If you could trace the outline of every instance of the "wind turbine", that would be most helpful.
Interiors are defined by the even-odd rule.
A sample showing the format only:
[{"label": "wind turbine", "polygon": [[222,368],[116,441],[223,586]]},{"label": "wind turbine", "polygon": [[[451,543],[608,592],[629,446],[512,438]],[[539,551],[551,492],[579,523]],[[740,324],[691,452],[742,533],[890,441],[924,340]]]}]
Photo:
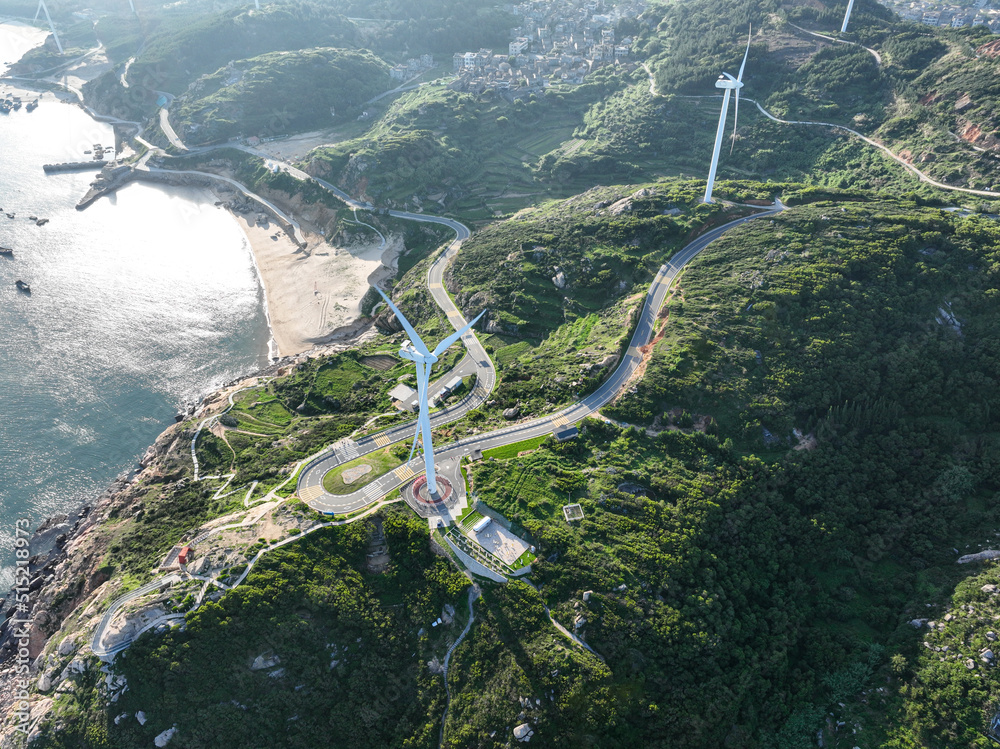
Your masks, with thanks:
[{"label": "wind turbine", "polygon": [[397,318],[410,338],[403,343],[399,353],[400,357],[414,362],[416,366],[416,373],[419,407],[418,423],[409,459],[413,457],[418,441],[421,437],[426,474],[427,488],[432,498],[437,500],[440,496],[436,479],[428,402],[429,379],[432,365],[438,361],[438,356],[444,352],[472,327],[484,314],[485,310],[463,327],[440,342],[433,351],[429,351],[415,330],[389,298],[381,289],[377,289]]},{"label": "wind turbine", "polygon": [[40,12],[44,11],[45,16],[55,41],[60,54],[63,54],[63,49],[57,33],[53,24],[46,6],[44,0],[40,0],[38,8],[35,15],[34,20],[37,20]]},{"label": "wind turbine", "polygon": [[846,33],[847,28],[853,6],[855,0],[848,0],[848,3],[845,15],[841,29],[841,33]]},{"label": "wind turbine", "polygon": [[730,74],[724,72],[715,83],[716,87],[725,90],[709,173],[704,199],[705,203],[712,203],[712,191],[717,168],[726,121],[730,95],[732,91],[736,91],[734,119],[734,140],[736,124],[738,120],[738,112],[739,90],[743,87],[742,78],[749,50],[752,31],[751,27],[746,50],[737,77],[733,78]]}]

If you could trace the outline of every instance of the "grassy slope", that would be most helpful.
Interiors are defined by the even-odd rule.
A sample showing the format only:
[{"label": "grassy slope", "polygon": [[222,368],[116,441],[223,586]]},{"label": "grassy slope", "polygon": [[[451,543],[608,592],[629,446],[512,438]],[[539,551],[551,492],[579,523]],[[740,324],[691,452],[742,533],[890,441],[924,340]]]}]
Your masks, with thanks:
[{"label": "grassy slope", "polygon": [[[944,416],[957,389],[965,405],[955,417],[980,424],[976,413],[991,396],[979,384],[980,373],[988,372],[996,302],[984,269],[991,267],[998,237],[992,223],[910,204],[874,203],[802,206],[771,220],[742,227],[708,248],[686,271],[679,292],[665,311],[670,317],[638,391],[620,401],[616,413],[626,419],[647,423],[664,410],[676,406],[711,413],[735,441],[752,443],[761,439],[761,425],[784,438],[795,425],[810,432],[833,409],[847,403],[874,403],[897,396],[900,380],[921,373],[921,386],[906,395],[905,410]],[[934,321],[940,307],[948,303],[965,325],[962,337]],[[960,360],[946,375],[931,368],[933,363],[955,357]]]},{"label": "grassy slope", "polygon": [[[318,736],[336,736],[336,745],[435,747],[444,694],[441,681],[428,673],[423,661],[443,655],[447,640],[462,624],[436,629],[433,636],[417,636],[417,630],[439,615],[444,602],[458,603],[468,582],[429,550],[425,524],[398,512],[388,512],[382,522],[393,565],[384,575],[364,573],[369,529],[365,523],[322,531],[267,557],[253,571],[246,585],[190,614],[185,630],[143,637],[115,662],[117,671],[128,678],[129,689],[108,714],[89,708],[93,685],[81,686],[78,695],[61,697],[56,708],[65,728],[57,733],[47,726],[38,745],[47,747],[150,746],[155,735],[175,724],[184,746],[241,747],[258,746],[315,747]],[[262,653],[279,655],[281,672],[250,670],[253,659]],[[116,725],[111,717],[122,711],[144,710],[149,720],[144,727],[132,719]]]},{"label": "grassy slope", "polygon": [[194,90],[179,99],[175,117],[187,139],[194,145],[227,139],[239,132],[267,136],[326,126],[332,121],[331,110],[335,109],[340,116],[350,115],[366,100],[390,87],[387,64],[370,53],[328,48],[316,48],[292,52],[277,52],[238,61],[198,80]]},{"label": "grassy slope", "polygon": [[[874,201],[798,207],[770,222],[754,222],[711,247],[687,272],[645,382],[619,409],[680,405],[716,416],[719,436],[671,431],[654,439],[594,422],[578,440],[476,467],[477,493],[509,518],[540,550],[533,574],[542,596],[521,585],[485,591],[470,638],[455,654],[450,678],[455,699],[446,730],[446,746],[503,746],[523,709],[518,696],[541,700],[525,717],[550,745],[795,747],[815,736],[826,712],[849,713],[871,686],[892,675],[893,654],[911,652],[918,634],[904,623],[920,604],[945,598],[956,580],[951,549],[997,520],[994,500],[1000,477],[995,458],[995,285],[1000,238],[991,223],[908,204]],[[398,564],[417,578],[404,584],[354,576],[350,554],[324,548],[310,565],[342,565],[335,601],[285,606],[283,597],[314,594],[298,582],[304,560],[275,557],[240,591],[194,617],[186,633],[150,640],[123,661],[134,676],[133,708],[167,705],[153,724],[157,731],[178,720],[191,737],[228,722],[231,681],[265,722],[297,712],[308,721],[280,740],[307,745],[321,728],[315,712],[300,713],[299,682],[307,696],[340,690],[315,664],[318,643],[365,637],[380,644],[351,673],[361,696],[386,665],[379,653],[399,647],[406,685],[390,713],[407,727],[368,741],[373,746],[400,746],[405,733],[422,746],[439,711],[439,682],[405,655],[417,626],[439,606],[440,570],[423,558],[416,529],[390,539],[390,549],[410,549]],[[539,305],[578,294],[581,306],[598,299],[581,280],[600,273],[599,258],[641,287],[648,252],[667,252],[674,235],[705,218],[697,211],[667,218],[661,211],[692,197],[690,185],[667,182],[631,199],[633,211],[601,216],[595,203],[635,194],[610,188],[544,208],[468,242],[467,252],[488,266],[497,255],[516,284],[551,273],[534,259],[535,242],[558,254],[573,284],[561,291],[538,283]],[[271,389],[240,398],[236,421],[314,441],[374,410],[399,371],[376,372],[346,354],[303,366]],[[899,697],[892,731],[937,730],[949,683],[937,682]],[[743,423],[766,412],[777,434],[812,417],[821,441],[813,453],[766,452]],[[431,337],[446,327],[421,288],[426,260],[401,279],[397,294]],[[567,627],[582,613],[585,636],[607,658],[604,665],[559,638],[543,618],[542,600]],[[289,678],[263,681],[245,672],[246,661],[269,647],[288,653]],[[590,313],[564,323],[539,315],[519,318],[564,347]],[[496,356],[535,374],[548,360],[533,360],[528,338]],[[963,338],[933,321],[940,300],[948,300],[963,323]],[[586,520],[570,526],[562,519],[561,506],[571,500],[583,504]],[[247,469],[269,454],[270,435],[240,457]],[[680,224],[654,243],[642,228],[665,218]],[[221,668],[227,673],[206,705],[202,683]],[[490,278],[470,278],[468,298],[493,292]],[[295,633],[291,640],[260,639],[273,622]],[[223,620],[242,634],[215,649]],[[330,410],[338,400],[334,418],[309,418],[296,406]],[[729,438],[773,462],[742,456],[724,442]],[[958,716],[961,731],[976,730],[976,710]],[[724,185],[735,195],[757,194],[762,185]],[[100,717],[63,717],[72,732]],[[678,400],[660,400],[650,388],[676,388]],[[211,649],[223,658],[209,668],[196,655]],[[131,722],[121,740],[140,741]],[[233,741],[249,741],[244,728],[233,728]],[[758,373],[753,349],[761,350],[764,364]],[[200,711],[184,712],[197,697]]]},{"label": "grassy slope", "polygon": [[[642,38],[661,92],[684,95],[709,93],[718,70],[737,67],[747,22],[754,22],[755,35],[747,67],[745,94],[758,100],[775,115],[794,120],[815,120],[846,125],[877,137],[936,178],[952,184],[982,188],[1000,180],[996,158],[978,152],[950,133],[959,133],[975,145],[996,148],[997,58],[975,55],[976,48],[991,37],[984,29],[930,29],[905,22],[871,2],[856,6],[847,40],[872,47],[882,55],[882,65],[859,46],[833,44],[805,34],[793,24],[836,36],[843,6],[826,3],[783,5],[780,9],[767,2],[731,9],[724,24],[715,23],[721,2],[699,2],[651,9],[648,15],[658,26]],[[790,177],[795,169],[810,173],[809,179],[828,184],[876,187],[899,181],[900,168],[860,162],[857,156],[868,148],[855,142],[850,150],[803,140],[802,127],[779,126],[754,116],[744,136],[751,153],[728,161],[731,168]]]},{"label": "grassy slope", "polygon": [[[595,387],[607,371],[599,366],[606,358],[618,354],[630,331],[630,313],[640,302],[654,273],[675,251],[709,222],[720,221],[725,211],[718,206],[697,205],[697,184],[670,180],[658,184],[594,189],[576,197],[522,212],[511,220],[486,228],[467,241],[445,280],[465,314],[476,314],[485,307],[490,311],[485,345],[494,355],[500,379],[494,397],[501,408],[519,406],[527,412],[542,410]],[[552,279],[562,272],[567,284],[559,289]]]},{"label": "grassy slope", "polygon": [[[928,654],[913,656],[923,636],[904,622],[947,599],[957,581],[976,570],[955,567],[951,546],[982,543],[982,530],[997,523],[996,417],[996,260],[1000,236],[991,223],[907,205],[877,204],[800,207],[769,223],[752,224],[712,247],[685,273],[682,295],[671,304],[667,332],[639,390],[620,404],[624,416],[660,385],[680,394],[675,402],[719,416],[719,437],[667,432],[653,440],[592,422],[578,442],[544,446],[529,456],[481,464],[474,475],[479,495],[529,534],[541,553],[533,576],[556,615],[568,626],[579,612],[587,618],[586,637],[605,656],[612,675],[599,680],[600,688],[616,695],[614,716],[597,732],[572,711],[543,710],[537,721],[547,741],[572,744],[598,736],[607,746],[805,746],[814,738],[827,712],[859,721],[860,734],[826,732],[827,745],[875,747],[891,732],[899,746],[956,746],[980,734],[998,688],[991,672],[968,678],[963,660],[941,665]],[[821,441],[814,452],[767,451],[748,420],[763,413],[801,425],[812,415]],[[943,298],[962,311],[963,337],[933,320]],[[531,672],[544,648],[516,649],[512,640],[506,644],[520,670]],[[958,646],[962,653],[982,646],[990,612],[980,609],[972,643]],[[469,723],[504,721],[503,705],[481,705]],[[775,463],[743,460],[723,442],[730,437]],[[587,519],[571,526],[562,521],[561,505],[580,501]],[[980,581],[962,586],[958,601],[964,604]],[[887,697],[871,691],[889,677]],[[584,590],[594,591],[588,604],[579,604]],[[948,635],[955,644],[969,626]],[[757,365],[753,349],[763,350],[763,365]],[[515,678],[506,666],[495,678]]]},{"label": "grassy slope", "polygon": [[323,45],[330,46],[352,43],[355,38],[355,27],[341,16],[321,6],[309,2],[294,6],[263,6],[260,12],[243,7],[205,14],[195,18],[167,19],[156,29],[129,72],[138,81],[150,81],[150,87],[181,94],[191,81],[204,74],[211,74],[231,60],[240,60],[279,50],[298,50]]}]

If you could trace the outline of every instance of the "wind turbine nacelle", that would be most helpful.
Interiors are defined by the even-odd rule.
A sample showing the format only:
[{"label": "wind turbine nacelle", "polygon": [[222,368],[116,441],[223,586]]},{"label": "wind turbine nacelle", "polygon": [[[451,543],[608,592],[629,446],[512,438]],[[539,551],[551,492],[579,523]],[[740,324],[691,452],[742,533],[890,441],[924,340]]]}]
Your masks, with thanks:
[{"label": "wind turbine nacelle", "polygon": [[724,72],[715,83],[715,87],[722,89],[738,89],[743,87],[743,83],[730,75]]}]

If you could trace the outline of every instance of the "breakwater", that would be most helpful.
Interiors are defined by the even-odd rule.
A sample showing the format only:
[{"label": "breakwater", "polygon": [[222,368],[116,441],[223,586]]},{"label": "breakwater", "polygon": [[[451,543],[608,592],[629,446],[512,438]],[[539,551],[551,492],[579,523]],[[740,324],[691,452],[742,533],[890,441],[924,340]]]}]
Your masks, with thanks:
[{"label": "breakwater", "polygon": [[73,171],[80,171],[90,169],[102,169],[106,166],[108,162],[101,160],[88,160],[90,161],[60,163],[52,164],[44,164],[42,168],[47,173],[51,173]]}]

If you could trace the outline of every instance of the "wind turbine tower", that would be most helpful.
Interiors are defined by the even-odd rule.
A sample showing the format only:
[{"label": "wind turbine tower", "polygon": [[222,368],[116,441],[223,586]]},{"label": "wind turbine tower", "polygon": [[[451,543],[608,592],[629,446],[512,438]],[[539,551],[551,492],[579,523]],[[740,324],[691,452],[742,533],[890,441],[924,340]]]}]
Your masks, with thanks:
[{"label": "wind turbine tower", "polygon": [[735,131],[738,120],[738,111],[739,91],[743,87],[742,78],[748,54],[752,32],[751,28],[746,50],[737,78],[733,78],[730,74],[724,72],[715,83],[716,87],[725,90],[717,131],[704,199],[705,203],[712,203],[712,194],[726,121],[730,94],[735,90],[734,132],[733,136],[735,145]]},{"label": "wind turbine tower", "polygon": [[60,54],[63,54],[63,49],[57,33],[53,24],[46,6],[44,0],[40,0],[34,19],[37,20],[40,12],[44,12],[47,21]]},{"label": "wind turbine tower", "polygon": [[436,501],[441,498],[435,470],[428,400],[429,381],[432,365],[438,361],[438,357],[467,332],[484,314],[485,310],[463,327],[440,342],[431,353],[415,330],[385,293],[377,289],[397,318],[410,338],[404,342],[399,353],[400,357],[414,362],[416,366],[416,373],[419,409],[416,432],[410,454],[411,460],[416,448],[418,440],[422,441],[423,454],[426,473],[426,485],[431,498]]},{"label": "wind turbine tower", "polygon": [[846,33],[848,25],[854,2],[854,0],[848,0],[848,3],[845,15],[841,29],[841,33]]}]

